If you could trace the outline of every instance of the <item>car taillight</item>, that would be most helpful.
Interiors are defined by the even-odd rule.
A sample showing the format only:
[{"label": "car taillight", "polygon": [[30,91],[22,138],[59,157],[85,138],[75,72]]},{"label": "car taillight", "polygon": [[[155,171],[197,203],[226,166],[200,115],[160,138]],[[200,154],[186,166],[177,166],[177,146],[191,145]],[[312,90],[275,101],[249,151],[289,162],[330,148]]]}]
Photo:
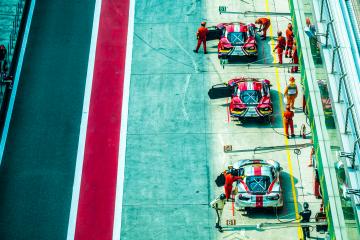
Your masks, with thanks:
[{"label": "car taillight", "polygon": [[244,200],[247,201],[245,200],[250,200],[250,197],[245,196],[241,194],[238,195],[239,200]]},{"label": "car taillight", "polygon": [[267,112],[271,111],[271,108],[269,107],[265,107],[263,108],[259,108],[259,111],[262,112],[269,113]]},{"label": "car taillight", "polygon": [[272,196],[267,196],[267,199],[270,200],[279,200],[280,196],[281,195],[277,194]]}]

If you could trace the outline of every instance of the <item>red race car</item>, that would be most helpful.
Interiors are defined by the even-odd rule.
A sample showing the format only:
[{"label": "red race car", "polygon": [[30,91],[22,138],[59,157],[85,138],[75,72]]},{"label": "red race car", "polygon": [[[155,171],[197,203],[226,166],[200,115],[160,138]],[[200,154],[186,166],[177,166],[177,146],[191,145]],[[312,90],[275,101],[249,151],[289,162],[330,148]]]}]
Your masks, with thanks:
[{"label": "red race car", "polygon": [[244,118],[265,117],[270,117],[273,112],[273,105],[271,100],[270,91],[270,87],[271,85],[269,80],[265,79],[252,78],[238,77],[228,81],[227,85],[231,90],[232,94],[229,109],[230,114],[232,117],[236,117],[240,119]]},{"label": "red race car", "polygon": [[235,199],[235,209],[240,210],[250,208],[263,208],[267,207],[282,208],[284,203],[283,198],[283,192],[280,181],[280,177],[282,169],[279,162],[272,160],[245,159],[235,163],[233,167],[237,170],[239,176],[245,177],[237,183],[238,193]]},{"label": "red race car", "polygon": [[251,57],[257,57],[258,53],[256,38],[256,29],[255,24],[246,24],[239,22],[237,23],[221,23],[214,27],[210,27],[209,30],[208,40],[216,39],[220,39],[218,45],[218,57],[224,59],[232,57],[240,57],[244,56]]}]

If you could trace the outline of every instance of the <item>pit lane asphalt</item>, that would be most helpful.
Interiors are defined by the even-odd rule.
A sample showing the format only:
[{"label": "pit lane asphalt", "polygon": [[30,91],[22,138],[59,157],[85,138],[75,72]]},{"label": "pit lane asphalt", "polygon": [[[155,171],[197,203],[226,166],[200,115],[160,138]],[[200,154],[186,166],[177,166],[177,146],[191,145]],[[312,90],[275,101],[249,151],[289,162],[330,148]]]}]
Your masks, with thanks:
[{"label": "pit lane asphalt", "polygon": [[95,1],[91,0],[87,1],[37,0],[32,21],[29,37],[9,131],[0,172],[0,238],[5,240],[26,239],[66,239],[74,175],[85,82],[86,77]]},{"label": "pit lane asphalt", "polygon": [[[238,228],[221,234],[215,231],[215,212],[207,206],[214,197],[222,192],[224,188],[217,188],[214,183],[216,176],[223,170],[226,162],[247,158],[270,158],[279,161],[284,169],[282,176],[282,186],[285,192],[285,206],[278,216],[284,220],[290,220],[296,217],[296,209],[301,210],[300,203],[307,200],[315,213],[319,208],[319,202],[312,194],[313,175],[312,168],[307,167],[310,154],[310,148],[303,149],[298,157],[290,151],[266,152],[257,152],[254,157],[253,151],[231,154],[223,153],[224,144],[232,144],[234,149],[252,149],[258,146],[270,146],[310,142],[299,138],[287,141],[266,123],[251,122],[241,123],[228,120],[226,109],[229,99],[224,97],[211,98],[208,93],[212,86],[224,82],[236,76],[243,76],[268,78],[272,84],[272,97],[275,108],[274,129],[278,132],[283,133],[280,103],[283,98],[282,93],[290,76],[286,68],[275,68],[268,65],[274,61],[271,52],[272,41],[268,40],[259,44],[260,59],[267,59],[251,66],[229,65],[222,69],[217,58],[216,41],[208,43],[209,55],[195,54],[192,51],[196,43],[195,34],[200,22],[204,20],[208,22],[208,26],[223,22],[230,22],[238,20],[245,22],[254,22],[257,16],[219,15],[218,6],[227,4],[229,11],[268,11],[289,12],[287,2],[280,0],[270,0],[224,1],[216,0],[198,1],[194,0],[174,1],[153,0],[149,1],[136,1],[134,43],[130,94],[126,160],[121,239],[265,239],[299,239],[298,227],[276,228],[264,231],[258,231],[253,228]],[[274,211],[254,211],[246,215],[236,211],[232,217],[232,204],[228,203],[224,212],[223,226],[228,219],[236,219],[238,224],[257,224],[263,222],[277,222]],[[285,31],[290,16],[270,18],[273,23],[272,36],[279,30]],[[301,125],[306,122],[301,110],[297,110],[294,118],[297,135]],[[301,107],[301,97],[297,97],[296,106]],[[300,88],[300,74],[295,74],[296,79]]]}]

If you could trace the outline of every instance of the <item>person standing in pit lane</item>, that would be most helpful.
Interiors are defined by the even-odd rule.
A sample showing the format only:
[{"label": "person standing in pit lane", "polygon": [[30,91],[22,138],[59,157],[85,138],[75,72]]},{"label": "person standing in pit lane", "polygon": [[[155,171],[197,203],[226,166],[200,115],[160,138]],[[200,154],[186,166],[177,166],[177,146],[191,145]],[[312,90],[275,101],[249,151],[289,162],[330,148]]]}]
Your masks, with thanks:
[{"label": "person standing in pit lane", "polygon": [[6,71],[6,59],[7,51],[4,45],[0,45],[0,73],[4,73],[2,72]]},{"label": "person standing in pit lane", "polygon": [[295,137],[294,131],[294,127],[293,122],[294,112],[290,110],[290,105],[288,105],[287,104],[286,109],[283,115],[284,126],[285,130],[285,134],[288,139],[290,138],[289,131],[289,127],[291,131],[291,137]]},{"label": "person standing in pit lane", "polygon": [[[299,214],[302,218],[300,222],[303,223],[308,223],[310,222],[310,218],[312,213],[310,209],[309,211],[309,204],[306,202],[304,202],[303,206],[304,210],[299,213]],[[304,238],[302,239],[306,240],[306,238],[310,238],[310,233],[309,226],[302,226],[303,236]]]},{"label": "person standing in pit lane", "polygon": [[207,54],[206,45],[206,38],[209,31],[205,26],[206,26],[206,22],[201,22],[201,26],[198,30],[196,34],[198,42],[195,50],[192,50],[196,53],[198,53],[198,51],[201,45],[203,42],[204,54]]},{"label": "person standing in pit lane", "polygon": [[298,95],[298,88],[295,82],[295,78],[294,77],[290,77],[289,82],[285,89],[284,94],[285,95],[287,100],[287,104],[289,104],[291,108],[292,109],[296,108],[294,106],[295,100]]},{"label": "person standing in pit lane", "polygon": [[286,30],[286,45],[285,58],[290,58],[292,56],[292,52],[294,40],[293,28],[291,22],[290,24],[289,22],[288,27]]},{"label": "person standing in pit lane", "polygon": [[233,186],[233,182],[237,181],[238,180],[242,179],[242,177],[237,175],[237,171],[234,169],[230,169],[232,170],[226,171],[225,176],[225,183],[224,188],[226,199],[227,200],[231,199],[230,198]]},{"label": "person standing in pit lane", "polygon": [[[294,64],[299,64],[299,60],[297,51],[296,42],[297,41],[294,41],[293,46],[292,62]],[[291,73],[297,73],[298,71],[298,66],[293,66],[291,69]]]},{"label": "person standing in pit lane", "polygon": [[286,45],[286,41],[284,37],[283,38],[282,33],[283,32],[279,31],[277,33],[278,38],[277,40],[277,44],[274,49],[273,51],[274,53],[277,49],[278,58],[279,60],[279,64],[282,64],[283,62],[283,52],[285,49]]},{"label": "person standing in pit lane", "polygon": [[226,202],[226,198],[225,194],[222,193],[214,200],[210,203],[210,206],[215,209],[217,216],[217,221],[215,227],[216,228],[218,228],[219,232],[222,232],[221,222],[221,218],[224,207]]},{"label": "person standing in pit lane", "polygon": [[261,40],[265,40],[266,39],[267,31],[271,23],[269,18],[267,18],[263,17],[265,18],[260,18],[256,19],[255,24],[259,24],[260,25],[259,28],[258,32],[259,32],[263,31],[263,35],[261,36]]}]

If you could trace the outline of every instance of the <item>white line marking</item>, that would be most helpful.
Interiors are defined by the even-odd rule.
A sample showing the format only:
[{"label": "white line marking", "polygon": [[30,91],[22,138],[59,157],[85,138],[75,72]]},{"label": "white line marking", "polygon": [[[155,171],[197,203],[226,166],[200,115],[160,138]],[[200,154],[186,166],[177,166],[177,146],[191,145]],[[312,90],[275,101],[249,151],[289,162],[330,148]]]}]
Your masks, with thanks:
[{"label": "white line marking", "polygon": [[170,32],[169,27],[168,25],[166,28],[166,31],[168,36],[179,48],[181,50],[188,56],[189,56],[190,59],[194,68],[195,72],[195,73],[199,73],[199,68],[194,58],[194,55],[189,53],[188,50],[183,47],[181,43],[174,38]]},{"label": "white line marking", "polygon": [[14,106],[15,99],[19,82],[21,72],[27,43],[30,29],[30,27],[35,6],[36,0],[32,0],[31,3],[29,10],[28,17],[24,33],[23,41],[22,42],[20,54],[17,66],[13,87],[11,95],[7,112],[3,131],[0,144],[0,164],[1,166],[4,151],[7,137],[11,119]]},{"label": "white line marking", "polygon": [[95,59],[96,49],[98,34],[100,14],[102,0],[96,0],[94,13],[93,24],[90,47],[87,72],[83,106],[79,138],[77,155],[73,188],[71,206],[69,217],[69,220],[67,236],[67,240],[73,240],[75,236],[75,231],[77,215],[79,198],[83,164],[84,156],[84,152],[88,120],[88,116],[92,86]]},{"label": "white line marking", "polygon": [[131,72],[132,56],[133,44],[134,26],[135,0],[130,0],[129,5],[128,29],[127,40],[126,58],[123,91],[122,111],[121,116],[120,142],[118,162],[118,167],[116,188],[115,209],[114,215],[113,234],[113,240],[120,240],[121,230],[122,213],[123,195],[124,176],[125,164],[126,142],[127,133],[128,113],[129,95]]},{"label": "white line marking", "polygon": [[185,81],[184,91],[182,99],[182,110],[184,117],[186,121],[189,121],[189,117],[187,112],[186,109],[185,103],[187,90],[188,90],[189,83],[191,78],[191,74],[188,74],[186,77],[186,83]]},{"label": "white line marking", "polygon": [[197,6],[197,1],[196,0],[192,0],[191,6],[189,10],[186,12],[186,16],[192,15],[195,11]]}]

